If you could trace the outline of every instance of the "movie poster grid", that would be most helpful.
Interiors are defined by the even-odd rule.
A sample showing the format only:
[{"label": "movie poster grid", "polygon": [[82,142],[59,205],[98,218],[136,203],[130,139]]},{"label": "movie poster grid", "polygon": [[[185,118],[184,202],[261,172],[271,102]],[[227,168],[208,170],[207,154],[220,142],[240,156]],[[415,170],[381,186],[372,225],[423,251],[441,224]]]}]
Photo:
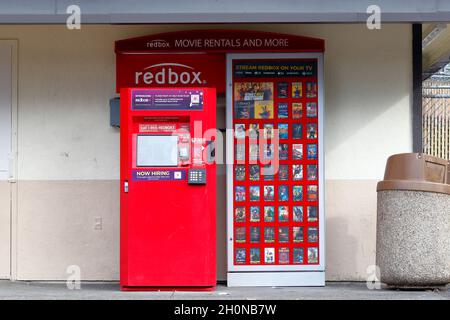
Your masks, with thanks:
[{"label": "movie poster grid", "polygon": [[[310,203],[318,200],[318,186],[314,184],[318,179],[318,165],[313,163],[280,164],[277,173],[269,165],[257,164],[258,159],[273,160],[275,155],[274,145],[270,143],[277,129],[279,142],[278,153],[279,160],[317,160],[318,144],[308,141],[318,139],[318,128],[315,122],[298,123],[286,121],[290,119],[317,118],[317,101],[305,101],[301,98],[317,98],[317,83],[313,81],[307,82],[298,81],[294,82],[279,81],[275,82],[234,82],[234,114],[235,122],[234,126],[236,143],[235,157],[237,164],[234,169],[235,182],[260,182],[262,185],[236,185],[234,190],[235,206],[234,210],[235,234],[235,264],[318,264],[318,206]],[[243,123],[239,119],[274,120],[268,123],[249,122]],[[269,142],[259,146],[258,141],[261,135]],[[308,181],[307,185],[295,185],[296,181],[301,182]],[[276,186],[269,183],[276,180],[280,181]],[[253,163],[245,164],[246,157]],[[292,139],[292,143],[285,143],[286,139]],[[244,144],[247,136],[250,143]],[[283,180],[294,183],[283,184]],[[292,98],[289,102],[282,99]],[[281,99],[274,103],[274,98]],[[289,205],[282,204],[289,201]]]},{"label": "movie poster grid", "polygon": [[[291,115],[292,119],[301,119],[305,116],[308,118],[316,118],[318,115],[316,101],[303,101],[304,94],[302,85],[306,85],[306,99],[317,98],[317,82],[291,82],[291,102],[283,101],[283,99],[289,98],[289,83],[284,81],[278,82],[252,82],[244,81],[244,82],[234,82],[234,119],[256,119],[260,120],[273,119],[289,119],[289,109],[291,109]],[[274,99],[274,88],[278,91],[276,96],[279,100],[275,106]]]},{"label": "movie poster grid", "polygon": [[[250,264],[256,264],[260,265],[263,263],[267,265],[279,263],[277,264],[315,264],[319,263],[319,253],[318,246],[307,246],[309,247],[295,246],[291,247],[285,246],[281,243],[278,247],[273,246],[261,247],[241,247],[237,246],[235,249],[235,255],[234,260],[236,265],[243,264],[247,264],[247,256]],[[298,231],[298,237],[301,237],[301,231]]]},{"label": "movie poster grid", "polygon": [[[250,205],[238,205],[234,207],[235,243],[236,247],[243,245],[236,252],[236,264],[313,264],[318,263],[318,253],[317,248],[319,239],[318,220],[318,208],[316,203],[309,205],[302,203],[298,205],[283,205],[281,201],[272,205],[267,204],[260,198],[265,196],[271,199],[274,192],[273,185],[261,186],[248,186],[249,190]],[[303,189],[309,186],[293,185],[292,199],[303,199]],[[237,199],[246,198],[241,193],[243,188],[237,188]],[[273,245],[274,251],[268,250],[269,256],[264,256],[266,247],[271,249]],[[252,205],[252,199],[259,199],[262,201]],[[307,200],[317,194],[307,195]],[[303,258],[303,249],[307,256]],[[249,261],[244,260],[247,256]],[[314,192],[317,188],[312,188]],[[282,188],[278,190],[286,190]]]},{"label": "movie poster grid", "polygon": [[291,206],[285,205],[277,205],[279,206],[267,205],[262,206],[258,205],[251,205],[247,207],[244,205],[235,206],[234,211],[234,222],[238,224],[249,222],[261,222],[261,212],[263,213],[262,218],[264,222],[269,222],[290,223],[288,222],[300,223],[304,222],[304,212],[306,211],[306,221],[309,223],[314,223],[318,221],[318,209],[316,205],[309,205],[305,206],[306,209],[301,205],[295,205]]}]

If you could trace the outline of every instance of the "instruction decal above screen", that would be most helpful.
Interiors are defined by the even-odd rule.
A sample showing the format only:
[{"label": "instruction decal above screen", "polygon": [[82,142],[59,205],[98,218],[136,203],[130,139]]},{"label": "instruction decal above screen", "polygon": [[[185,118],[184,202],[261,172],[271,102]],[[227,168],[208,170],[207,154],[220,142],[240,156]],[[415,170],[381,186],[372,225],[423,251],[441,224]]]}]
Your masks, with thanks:
[{"label": "instruction decal above screen", "polygon": [[203,110],[203,90],[187,89],[154,89],[150,90],[146,89],[141,89],[137,90],[133,90],[131,98],[132,100],[131,106],[133,110]]}]

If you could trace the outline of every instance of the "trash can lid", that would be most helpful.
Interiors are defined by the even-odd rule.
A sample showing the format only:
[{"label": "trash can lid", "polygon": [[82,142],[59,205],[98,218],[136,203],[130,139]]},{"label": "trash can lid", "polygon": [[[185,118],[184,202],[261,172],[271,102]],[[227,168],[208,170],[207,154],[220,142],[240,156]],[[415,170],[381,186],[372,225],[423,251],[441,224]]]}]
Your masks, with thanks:
[{"label": "trash can lid", "polygon": [[377,183],[377,191],[390,190],[404,190],[423,191],[450,194],[450,161],[440,158],[420,153],[404,153],[390,156],[387,161],[385,171],[384,180]]}]

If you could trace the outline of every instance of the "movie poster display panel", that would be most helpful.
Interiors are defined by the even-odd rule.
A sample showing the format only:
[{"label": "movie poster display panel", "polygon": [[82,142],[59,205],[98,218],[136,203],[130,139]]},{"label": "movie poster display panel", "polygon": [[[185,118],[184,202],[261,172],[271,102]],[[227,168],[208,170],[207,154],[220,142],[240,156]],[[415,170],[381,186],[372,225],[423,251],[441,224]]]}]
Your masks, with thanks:
[{"label": "movie poster display panel", "polygon": [[318,58],[296,58],[294,59],[232,59],[232,127],[235,131],[233,141],[234,153],[233,176],[233,212],[237,212],[232,227],[234,231],[233,246],[234,254],[233,265],[319,265],[319,211],[319,176],[321,168],[319,166],[319,98]]}]

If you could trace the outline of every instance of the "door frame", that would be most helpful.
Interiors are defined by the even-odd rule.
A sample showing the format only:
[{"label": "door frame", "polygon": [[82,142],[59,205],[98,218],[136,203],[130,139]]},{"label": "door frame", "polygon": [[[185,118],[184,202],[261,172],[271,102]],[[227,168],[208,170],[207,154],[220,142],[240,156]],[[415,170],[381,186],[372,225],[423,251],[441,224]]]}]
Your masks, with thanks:
[{"label": "door frame", "polygon": [[16,247],[17,243],[16,239],[17,233],[17,209],[18,205],[17,198],[17,171],[18,149],[18,86],[18,40],[10,39],[0,39],[0,45],[10,46],[11,50],[11,150],[9,160],[9,171],[7,179],[10,187],[9,189],[10,195],[10,237],[9,242],[10,250],[9,265],[10,263],[9,274],[9,279],[14,280],[16,277]]}]

